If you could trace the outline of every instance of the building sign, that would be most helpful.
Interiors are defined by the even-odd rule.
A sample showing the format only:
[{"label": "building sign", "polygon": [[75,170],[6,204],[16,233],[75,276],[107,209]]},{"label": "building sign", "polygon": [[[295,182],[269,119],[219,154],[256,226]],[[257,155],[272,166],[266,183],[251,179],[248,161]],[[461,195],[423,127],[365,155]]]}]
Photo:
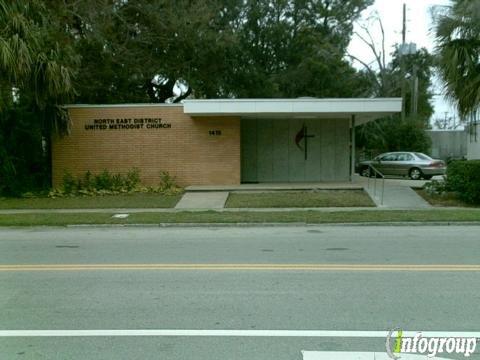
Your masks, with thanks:
[{"label": "building sign", "polygon": [[98,119],[94,119],[89,123],[85,124],[84,129],[90,131],[101,130],[125,130],[146,129],[150,130],[161,129],[170,129],[172,124],[163,122],[161,118],[114,118],[116,119],[108,118],[100,118]]},{"label": "building sign", "polygon": [[[300,150],[304,151],[304,159],[307,160],[308,156],[308,139],[316,136],[314,134],[310,134],[308,133],[308,129],[304,123],[300,131],[296,134],[295,138],[295,142],[297,146]],[[300,145],[300,141],[304,140],[304,145],[303,150]]]}]

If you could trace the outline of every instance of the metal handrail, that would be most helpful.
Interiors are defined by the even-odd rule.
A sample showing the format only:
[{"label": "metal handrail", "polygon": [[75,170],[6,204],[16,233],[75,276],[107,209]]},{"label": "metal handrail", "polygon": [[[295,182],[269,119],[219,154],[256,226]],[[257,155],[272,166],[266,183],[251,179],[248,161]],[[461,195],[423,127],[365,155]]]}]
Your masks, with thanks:
[{"label": "metal handrail", "polygon": [[[381,199],[381,205],[383,205],[384,196],[385,182],[385,177],[383,173],[382,173],[372,165],[370,164],[368,164],[370,170],[371,168],[374,172],[374,195],[376,198],[377,183],[376,185],[377,177],[377,173],[382,178],[382,182]],[[369,170],[368,182],[367,183],[368,189],[370,189],[370,178],[371,174]]]}]

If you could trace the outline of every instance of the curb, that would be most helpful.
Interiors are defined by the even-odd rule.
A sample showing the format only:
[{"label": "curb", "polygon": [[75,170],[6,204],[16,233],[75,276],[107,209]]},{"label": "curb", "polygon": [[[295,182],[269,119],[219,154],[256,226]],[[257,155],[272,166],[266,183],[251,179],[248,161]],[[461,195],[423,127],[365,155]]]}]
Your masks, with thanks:
[{"label": "curb", "polygon": [[436,221],[432,222],[376,222],[330,223],[306,223],[302,222],[282,223],[170,223],[148,224],[75,224],[58,227],[77,228],[88,228],[92,227],[111,228],[123,228],[127,227],[138,228],[146,227],[155,228],[171,228],[176,227],[181,228],[204,227],[302,227],[337,226],[335,227],[346,226],[352,227],[357,226],[480,226],[480,221],[455,222],[449,221]]}]

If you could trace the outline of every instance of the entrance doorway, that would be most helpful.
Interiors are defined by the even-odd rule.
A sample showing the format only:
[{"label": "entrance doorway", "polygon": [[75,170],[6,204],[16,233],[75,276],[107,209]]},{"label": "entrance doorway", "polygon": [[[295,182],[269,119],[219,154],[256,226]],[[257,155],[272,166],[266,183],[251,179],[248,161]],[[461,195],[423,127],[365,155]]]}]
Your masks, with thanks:
[{"label": "entrance doorway", "polygon": [[345,119],[250,119],[246,118],[241,120],[241,170],[242,182],[306,182],[329,181],[348,181],[350,165],[350,135],[349,120]]}]

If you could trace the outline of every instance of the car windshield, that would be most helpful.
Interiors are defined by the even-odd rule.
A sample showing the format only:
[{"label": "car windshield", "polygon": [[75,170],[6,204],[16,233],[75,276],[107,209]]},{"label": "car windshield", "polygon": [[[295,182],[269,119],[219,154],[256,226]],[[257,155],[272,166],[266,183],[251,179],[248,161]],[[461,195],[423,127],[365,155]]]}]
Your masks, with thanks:
[{"label": "car windshield", "polygon": [[422,153],[417,153],[416,151],[415,155],[422,160],[431,160],[433,159],[428,156]]}]

